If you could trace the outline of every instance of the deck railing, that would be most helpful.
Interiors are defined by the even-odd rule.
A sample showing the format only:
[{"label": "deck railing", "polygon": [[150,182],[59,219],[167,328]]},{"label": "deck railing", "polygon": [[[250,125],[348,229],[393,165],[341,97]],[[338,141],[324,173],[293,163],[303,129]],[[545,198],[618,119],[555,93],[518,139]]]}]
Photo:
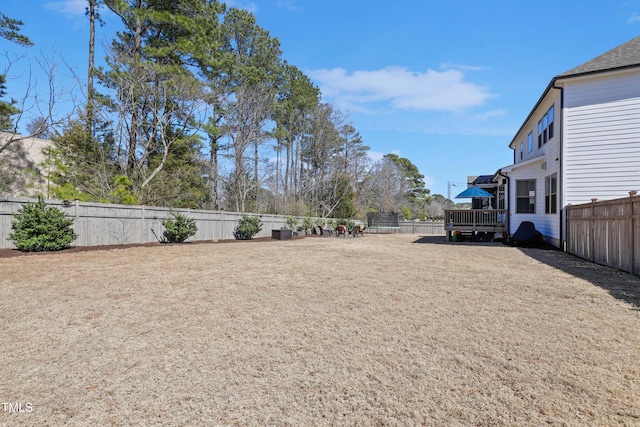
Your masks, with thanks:
[{"label": "deck railing", "polygon": [[445,210],[445,229],[451,229],[457,227],[467,229],[480,230],[487,227],[505,227],[506,223],[507,209],[468,209],[466,210]]}]

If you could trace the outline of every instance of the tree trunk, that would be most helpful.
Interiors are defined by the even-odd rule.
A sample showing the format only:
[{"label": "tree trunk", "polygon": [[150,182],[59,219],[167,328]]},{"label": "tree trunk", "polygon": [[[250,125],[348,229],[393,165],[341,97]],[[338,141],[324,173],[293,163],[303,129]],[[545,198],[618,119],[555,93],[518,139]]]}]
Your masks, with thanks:
[{"label": "tree trunk", "polygon": [[217,137],[212,136],[211,139],[210,162],[209,184],[210,188],[210,195],[211,199],[210,203],[210,207],[215,210],[219,210],[218,201],[218,194],[217,190],[218,186],[218,146]]},{"label": "tree trunk", "polygon": [[278,139],[276,149],[276,158],[275,177],[274,200],[274,214],[278,214],[278,208],[279,186],[280,178],[281,174],[280,170],[281,160],[281,156],[282,146],[280,141]]},{"label": "tree trunk", "polygon": [[[138,106],[134,104],[132,109],[131,120],[131,129],[129,135],[129,140],[127,170],[128,174],[136,170],[136,151],[138,139],[139,125]],[[142,22],[138,16],[136,20],[134,35],[134,45],[133,50],[134,60],[136,64],[136,70],[140,65],[140,58],[142,47]],[[139,0],[138,4],[138,8],[141,8],[141,3]],[[133,96],[135,104],[135,93]]]},{"label": "tree trunk", "polygon": [[287,141],[285,145],[286,145],[286,157],[284,185],[284,214],[288,213],[287,210],[287,205],[289,194],[290,165],[291,151],[291,146],[290,141]]},{"label": "tree trunk", "polygon": [[89,42],[89,56],[87,88],[87,131],[92,141],[93,141],[94,117],[94,87],[93,80],[94,76],[95,36],[96,0],[88,0],[89,4],[88,14],[89,16],[90,29]]},{"label": "tree trunk", "polygon": [[254,142],[254,173],[253,182],[254,202],[255,206],[254,207],[255,212],[259,212],[258,206],[259,180],[259,143],[257,139]]}]

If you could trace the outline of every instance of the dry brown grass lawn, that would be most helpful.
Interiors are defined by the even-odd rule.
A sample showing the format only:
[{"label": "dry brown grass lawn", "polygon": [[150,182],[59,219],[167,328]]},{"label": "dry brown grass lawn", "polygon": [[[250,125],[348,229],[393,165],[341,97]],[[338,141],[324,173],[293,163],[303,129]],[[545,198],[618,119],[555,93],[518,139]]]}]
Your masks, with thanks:
[{"label": "dry brown grass lawn", "polygon": [[308,238],[302,240],[165,246],[0,258],[0,404],[0,425],[209,425],[272,426],[545,425],[640,425],[640,279],[557,252],[492,245],[443,245],[409,235],[367,235],[360,239]]}]

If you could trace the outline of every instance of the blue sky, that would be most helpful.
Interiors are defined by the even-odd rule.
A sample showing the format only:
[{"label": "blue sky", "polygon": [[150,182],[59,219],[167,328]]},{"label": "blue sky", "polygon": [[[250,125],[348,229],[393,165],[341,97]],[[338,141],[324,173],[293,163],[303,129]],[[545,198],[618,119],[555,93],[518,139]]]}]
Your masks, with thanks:
[{"label": "blue sky", "polygon": [[[640,34],[640,0],[554,0],[540,0],[536,2],[452,0],[446,2],[426,0],[397,0],[393,2],[376,0],[232,0],[227,5],[248,9],[255,14],[258,24],[280,40],[284,58],[307,74],[322,91],[323,99],[347,114],[371,150],[370,155],[374,160],[389,152],[407,158],[418,167],[432,193],[447,195],[448,182],[459,184],[451,187],[452,197],[461,191],[468,175],[490,174],[512,162],[513,156],[508,144],[552,78]],[[24,56],[12,70],[13,76],[25,78],[25,66],[43,55],[60,57],[81,76],[86,75],[88,27],[84,12],[86,0],[2,0],[0,11],[8,16],[25,21],[23,32],[35,42],[35,47],[27,50],[0,40],[0,73],[9,58]],[[98,44],[107,44],[115,32],[116,20],[107,18],[105,27],[98,29]],[[21,93],[10,93],[17,99]]]}]

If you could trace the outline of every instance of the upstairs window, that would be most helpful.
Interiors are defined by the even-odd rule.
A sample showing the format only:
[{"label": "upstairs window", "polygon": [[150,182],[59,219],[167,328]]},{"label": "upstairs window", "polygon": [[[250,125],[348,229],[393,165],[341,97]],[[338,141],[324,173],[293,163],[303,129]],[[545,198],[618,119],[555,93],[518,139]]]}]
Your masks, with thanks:
[{"label": "upstairs window", "polygon": [[554,106],[552,105],[548,111],[547,115],[548,119],[548,136],[549,140],[553,138],[554,134]]},{"label": "upstairs window", "polygon": [[543,130],[542,121],[541,119],[538,123],[538,148],[541,148],[543,143],[542,140],[542,136]]},{"label": "upstairs window", "polygon": [[554,106],[552,105],[538,123],[538,149],[549,140],[553,138],[554,134]]},{"label": "upstairs window", "polygon": [[533,149],[533,135],[531,131],[528,136],[528,152],[530,153]]},{"label": "upstairs window", "polygon": [[525,143],[521,142],[520,147],[520,157],[521,161],[523,158],[523,154],[524,150],[523,148],[524,144]]}]

